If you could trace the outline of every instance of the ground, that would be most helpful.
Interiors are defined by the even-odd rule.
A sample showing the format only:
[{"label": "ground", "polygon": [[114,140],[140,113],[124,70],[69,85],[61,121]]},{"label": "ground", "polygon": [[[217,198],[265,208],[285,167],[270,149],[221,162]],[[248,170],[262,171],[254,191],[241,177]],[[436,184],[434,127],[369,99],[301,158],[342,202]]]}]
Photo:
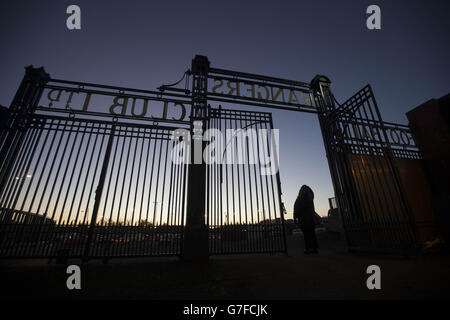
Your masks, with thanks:
[{"label": "ground", "polygon": [[[321,249],[319,255],[304,255],[302,235],[288,237],[288,255],[240,255],[212,257],[205,263],[183,262],[176,258],[150,258],[114,259],[105,264],[100,261],[92,261],[82,266],[82,289],[69,291],[66,287],[66,265],[48,264],[47,260],[1,260],[0,265],[2,281],[2,294],[11,298],[40,298],[143,299],[415,299],[450,298],[450,258],[448,254],[436,254],[405,257],[396,255],[379,255],[347,252],[341,244],[338,234],[323,232],[318,234]],[[381,290],[368,290],[366,286],[366,267],[373,264],[379,265],[381,269]],[[68,264],[76,264],[80,261],[68,261]]]}]

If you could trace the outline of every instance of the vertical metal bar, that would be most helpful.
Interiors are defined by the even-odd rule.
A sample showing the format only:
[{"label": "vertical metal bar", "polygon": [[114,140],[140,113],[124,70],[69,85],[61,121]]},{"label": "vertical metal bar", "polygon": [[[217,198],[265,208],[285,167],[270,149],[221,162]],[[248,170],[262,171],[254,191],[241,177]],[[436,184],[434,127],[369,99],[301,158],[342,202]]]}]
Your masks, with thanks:
[{"label": "vertical metal bar", "polygon": [[240,168],[241,164],[239,163],[240,159],[239,156],[240,150],[237,149],[240,145],[238,139],[240,135],[242,138],[242,128],[238,127],[238,117],[234,117],[234,122],[236,135],[234,140],[236,140],[235,145],[236,146],[235,151],[235,156],[234,158],[236,162],[237,189],[237,197],[238,195],[237,207],[239,216],[238,231],[237,229],[238,238],[237,240],[239,244],[238,249],[240,253],[244,250],[243,245],[245,245],[244,238],[244,229],[242,225],[242,218],[241,195]]},{"label": "vertical metal bar", "polygon": [[[265,188],[263,188],[264,193],[264,197],[267,202],[267,218],[265,214],[265,219],[267,222],[269,235],[268,237],[268,241],[266,249],[269,252],[273,252],[273,246],[275,238],[274,228],[276,221],[272,221],[272,215],[269,194],[269,189],[268,176],[267,171],[265,175],[264,174],[263,184]],[[262,156],[260,153],[260,160],[265,156],[269,157],[269,165],[270,167],[269,143],[270,137],[268,136],[267,125],[265,119],[261,119],[258,124],[261,134],[261,144]],[[267,162],[265,165],[267,168]]]},{"label": "vertical metal bar", "polygon": [[[280,229],[281,227],[283,246],[283,250],[286,254],[288,253],[287,244],[286,232],[284,216],[283,207],[281,196],[282,196],[281,181],[279,169],[278,154],[276,142],[272,134],[272,148],[273,148],[272,152],[274,157],[276,171],[276,178],[277,190],[279,210],[280,214],[281,224]],[[272,118],[270,115],[270,122],[269,122],[271,133],[274,128]],[[272,186],[272,193],[274,197],[273,183]],[[274,199],[274,207],[275,205],[275,197]]]},{"label": "vertical metal bar", "polygon": [[96,225],[97,216],[100,203],[107,171],[108,166],[110,158],[110,155],[114,138],[115,128],[115,123],[112,127],[105,154],[102,167],[98,185],[95,194],[95,201],[93,211],[89,228],[87,241],[83,257],[83,260],[86,261],[89,259],[89,252],[91,244],[93,239],[94,229]]},{"label": "vertical metal bar", "polygon": [[[139,156],[138,174],[137,175],[138,177],[136,182],[135,195],[133,207],[133,216],[132,221],[134,218],[134,212],[136,204],[137,199],[137,195],[140,194],[141,196],[141,203],[139,209],[139,214],[136,226],[138,233],[139,237],[137,237],[138,244],[136,245],[138,254],[143,254],[141,246],[142,246],[142,241],[144,241],[143,235],[144,235],[143,229],[141,223],[142,207],[142,203],[144,196],[144,189],[138,193],[139,181],[141,178],[141,172],[142,160],[144,157],[143,153],[145,140],[146,129],[144,128],[143,134],[138,139],[142,137],[142,141]],[[146,171],[144,174],[143,185],[145,182],[145,177]]]},{"label": "vertical metal bar", "polygon": [[[211,210],[210,205],[211,201],[210,196],[211,198],[211,192],[210,188],[212,187],[211,180],[211,168],[210,155],[207,155],[210,157],[207,159],[202,159],[202,161],[208,160],[208,164],[205,164],[205,168],[206,170],[205,174],[206,176],[205,180],[206,186],[205,188],[206,192],[205,199],[205,221],[207,233],[208,251],[209,252],[211,246],[210,243],[210,232],[211,228],[210,223],[210,216]],[[205,131],[209,130],[210,126],[211,118],[208,118],[205,122]],[[204,157],[204,154],[201,155]]]},{"label": "vertical metal bar", "polygon": [[[167,170],[168,154],[169,145],[168,141],[164,140],[161,140],[162,143],[164,141],[166,152],[165,150],[164,165],[162,183],[161,199],[160,214],[160,226],[162,226],[163,220],[164,198],[165,193],[166,177]],[[168,243],[172,241],[171,234],[169,231],[169,226],[167,216],[166,219],[166,227],[162,229],[166,232],[164,232],[165,240],[163,254],[167,254],[167,247]]]},{"label": "vertical metal bar", "polygon": [[182,190],[181,195],[182,195],[181,204],[181,227],[182,225],[181,232],[182,232],[179,243],[180,245],[180,255],[183,256],[184,252],[184,242],[183,240],[185,235],[186,217],[185,213],[187,209],[186,201],[187,195],[187,179],[189,172],[189,166],[186,162],[181,165],[183,169],[182,171],[181,169],[182,175],[182,182],[180,185],[182,186]]},{"label": "vertical metal bar", "polygon": [[[153,145],[152,159],[152,163],[150,175],[149,190],[148,202],[147,209],[147,216],[150,211],[151,195],[153,178],[154,174],[153,173],[155,161],[156,152],[157,140],[158,129],[156,129],[155,133],[155,137]],[[156,239],[155,230],[155,221],[153,216],[152,223],[152,239],[154,239],[155,240],[150,242],[150,251],[152,255],[154,252],[155,243]],[[150,141],[149,143],[149,149],[150,147]]]},{"label": "vertical metal bar", "polygon": [[[133,245],[133,235],[130,229],[133,225],[133,217],[132,218],[128,226],[127,225],[128,210],[130,199],[132,186],[133,182],[135,163],[137,151],[140,128],[138,128],[138,132],[136,133],[137,137],[136,139],[133,139],[134,137],[134,129],[133,127],[132,132],[130,139],[129,148],[130,153],[131,145],[134,140],[136,141],[133,154],[133,159],[131,163],[131,171],[129,180],[128,191],[126,198],[125,213],[124,222],[125,220],[125,227],[124,244],[126,249],[126,255],[130,255],[131,246]],[[133,215],[134,217],[134,205],[133,207]],[[125,177],[127,173],[125,170]],[[128,163],[128,157],[127,159],[127,165]]]},{"label": "vertical metal bar", "polygon": [[[252,146],[252,151],[253,149],[253,134],[251,137],[246,139],[245,142],[245,146],[247,158],[247,162],[248,176],[249,194],[248,198],[250,203],[250,214],[251,222],[249,227],[250,229],[250,234],[251,244],[249,249],[253,251],[256,251],[257,236],[255,226],[253,207],[253,198],[252,183],[251,164],[254,160],[250,161],[250,146]],[[246,118],[244,122],[245,127],[249,126],[248,125],[248,119]],[[250,140],[250,145],[249,142],[249,138]]]},{"label": "vertical metal bar", "polygon": [[235,148],[234,149],[235,142],[234,144],[235,137],[233,132],[235,128],[233,128],[232,118],[230,116],[229,123],[229,128],[231,129],[231,133],[229,138],[230,140],[229,142],[231,147],[230,150],[231,155],[230,160],[231,158],[230,168],[230,172],[231,182],[230,180],[231,188],[231,194],[230,192],[231,197],[232,211],[232,219],[230,231],[230,250],[234,252],[236,251],[236,247],[238,243],[237,240],[237,227],[235,219],[236,219],[235,214],[235,191],[234,174]]},{"label": "vertical metal bar", "polygon": [[258,205],[262,207],[262,211],[259,206],[258,208],[258,224],[260,235],[262,238],[259,244],[260,244],[259,251],[264,252],[266,247],[267,241],[267,234],[266,230],[267,230],[265,218],[265,211],[263,190],[261,165],[260,156],[260,136],[261,132],[258,125],[259,120],[256,113],[253,118],[255,128],[257,132],[256,137],[256,151],[254,155],[256,164],[255,169],[255,175],[256,187],[257,185],[260,192],[261,193],[257,192],[257,201]]},{"label": "vertical metal bar", "polygon": [[182,238],[181,237],[182,233],[183,223],[181,216],[182,216],[182,209],[181,204],[183,185],[182,187],[183,162],[181,163],[174,164],[174,187],[173,196],[174,200],[173,201],[172,210],[174,217],[174,225],[177,231],[177,235],[176,244],[174,249],[174,253],[180,254]]},{"label": "vertical metal bar", "polygon": [[[119,162],[117,170],[116,180],[114,182],[114,191],[113,196],[112,203],[111,216],[114,212],[114,209],[116,202],[117,189],[119,184],[119,182],[123,180],[120,176],[121,171],[122,167],[122,162],[124,153],[125,145],[128,135],[128,126],[120,126],[118,132],[119,137],[123,132],[123,139],[120,150],[120,155]],[[112,235],[114,242],[112,243],[112,247],[113,255],[118,255],[119,251],[120,251],[119,242],[118,236],[123,228],[121,228],[120,221],[120,216],[121,212],[120,212],[122,197],[122,191],[120,190],[119,208],[117,214],[117,220],[115,224],[112,229]],[[117,143],[119,144],[119,140]]]},{"label": "vertical metal bar", "polygon": [[147,254],[147,244],[149,240],[148,229],[148,207],[145,220],[142,219],[142,212],[144,204],[144,197],[146,188],[147,176],[148,161],[150,156],[149,154],[152,129],[150,127],[150,131],[148,133],[149,136],[148,139],[146,138],[147,130],[146,129],[143,138],[141,154],[141,157],[144,157],[144,150],[145,142],[148,140],[146,151],[145,159],[144,174],[142,186],[141,196],[140,209],[139,219],[143,233],[145,236],[143,241],[140,246],[140,250],[143,254]]},{"label": "vertical metal bar", "polygon": [[[175,219],[175,215],[173,211],[173,205],[174,201],[172,201],[174,196],[174,192],[175,186],[173,182],[174,180],[174,165],[173,160],[172,158],[166,159],[166,161],[170,161],[170,170],[169,191],[167,209],[167,221],[169,230],[172,235],[173,239],[170,244],[169,249],[169,253],[174,253],[174,247],[176,244],[177,239],[176,237],[177,231],[176,233]],[[173,148],[176,143],[172,140],[168,140],[168,149],[171,143],[172,147],[171,149],[173,153]]]},{"label": "vertical metal bar", "polygon": [[156,184],[155,189],[154,203],[153,218],[154,224],[157,225],[157,233],[161,239],[158,243],[158,245],[156,249],[156,254],[160,254],[161,244],[161,240],[163,240],[163,238],[161,232],[161,219],[159,224],[158,226],[157,211],[158,200],[159,180],[161,166],[162,144],[163,144],[162,140],[158,139],[160,143],[159,142],[158,161],[157,170],[155,184]]}]

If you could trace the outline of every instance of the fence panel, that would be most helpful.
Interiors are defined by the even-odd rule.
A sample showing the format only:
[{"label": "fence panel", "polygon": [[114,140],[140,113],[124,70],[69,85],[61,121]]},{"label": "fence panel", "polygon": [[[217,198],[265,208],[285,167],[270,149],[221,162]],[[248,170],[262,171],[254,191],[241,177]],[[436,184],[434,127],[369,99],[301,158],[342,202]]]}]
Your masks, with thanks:
[{"label": "fence panel", "polygon": [[271,252],[282,252],[286,250],[284,223],[280,193],[280,186],[278,169],[277,144],[272,126],[271,113],[236,110],[211,109],[211,116],[208,129],[218,130],[210,140],[216,142],[215,148],[210,148],[208,154],[210,163],[207,167],[207,222],[209,226],[209,246],[210,254],[217,254]]}]

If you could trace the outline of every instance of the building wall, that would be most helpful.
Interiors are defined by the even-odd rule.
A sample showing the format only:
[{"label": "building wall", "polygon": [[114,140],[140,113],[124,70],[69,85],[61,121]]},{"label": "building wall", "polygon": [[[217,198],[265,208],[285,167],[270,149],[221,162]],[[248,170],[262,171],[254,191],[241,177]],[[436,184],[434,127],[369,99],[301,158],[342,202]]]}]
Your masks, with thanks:
[{"label": "building wall", "polygon": [[427,181],[422,160],[400,159],[396,159],[395,163],[399,172],[403,187],[403,190],[407,199],[413,215],[419,234],[420,240],[423,241],[432,240],[438,233],[438,227],[432,209],[432,196],[431,189]]},{"label": "building wall", "polygon": [[439,232],[443,235],[447,243],[450,243],[450,212],[449,208],[450,202],[450,94],[438,99],[432,99],[407,113],[410,127],[417,145],[420,149],[423,156],[426,177],[432,191],[431,200],[434,213],[439,228]]}]

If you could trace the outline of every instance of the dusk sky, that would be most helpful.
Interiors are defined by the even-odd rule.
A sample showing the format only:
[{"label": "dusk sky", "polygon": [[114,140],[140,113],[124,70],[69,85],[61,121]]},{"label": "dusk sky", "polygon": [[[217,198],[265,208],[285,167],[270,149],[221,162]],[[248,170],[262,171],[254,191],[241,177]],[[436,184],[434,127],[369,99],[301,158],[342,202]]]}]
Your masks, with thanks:
[{"label": "dusk sky", "polygon": [[[206,55],[214,67],[308,82],[317,74],[327,75],[332,80],[332,89],[338,101],[342,102],[370,82],[372,86],[384,121],[407,123],[405,113],[432,98],[438,98],[450,92],[450,45],[448,40],[450,28],[450,1],[203,1],[29,1],[17,0],[0,6],[0,104],[9,106],[24,73],[23,67],[30,65],[41,66],[54,78],[153,90],[161,85],[176,82],[190,66],[192,58],[197,54]],[[293,203],[301,184],[308,184],[315,192],[316,212],[327,215],[329,197],[334,196],[321,135],[316,115],[297,112],[260,109],[273,112],[274,126],[280,129],[280,169],[284,201],[291,219]],[[381,30],[367,30],[366,25],[366,7],[376,3],[381,9]],[[81,9],[81,30],[68,30],[66,26],[66,7],[76,3]]]}]

